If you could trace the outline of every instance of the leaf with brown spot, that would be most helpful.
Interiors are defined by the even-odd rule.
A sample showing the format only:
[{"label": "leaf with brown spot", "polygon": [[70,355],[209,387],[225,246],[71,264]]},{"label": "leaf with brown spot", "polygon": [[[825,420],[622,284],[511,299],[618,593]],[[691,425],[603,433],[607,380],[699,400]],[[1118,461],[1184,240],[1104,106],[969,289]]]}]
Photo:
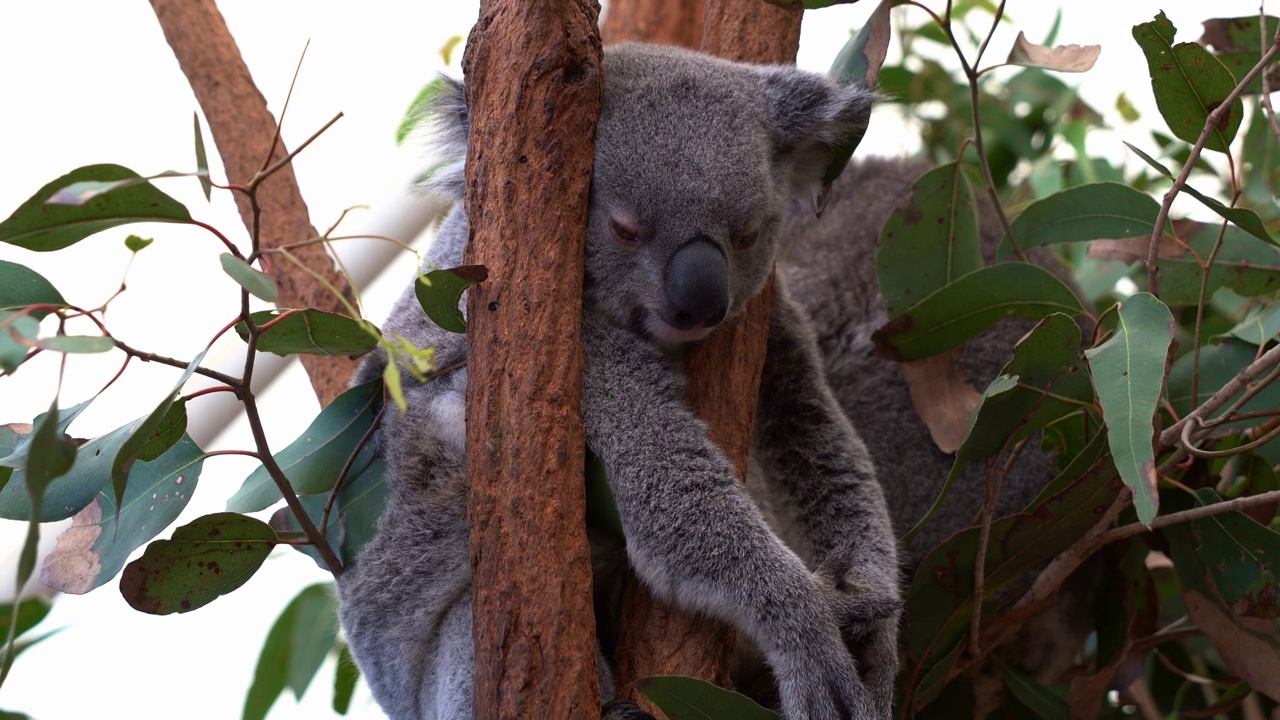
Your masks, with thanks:
[{"label": "leaf with brown spot", "polygon": [[204,516],[175,530],[171,539],[152,542],[141,557],[127,565],[120,579],[120,591],[127,602],[137,610],[152,614],[184,613],[203,606],[243,585],[259,568],[276,543],[276,534],[266,523],[241,514],[224,512]]},{"label": "leaf with brown spot", "polygon": [[1101,53],[1101,45],[1084,45],[1072,44],[1050,47],[1033,43],[1027,40],[1024,33],[1020,31],[1006,61],[1010,65],[1044,68],[1061,72],[1084,72],[1092,68]]},{"label": "leaf with brown spot", "polygon": [[944,453],[954,453],[962,444],[971,416],[982,397],[969,381],[966,372],[957,364],[963,352],[963,346],[949,352],[922,360],[904,362],[899,365],[907,382],[914,410],[928,428],[933,442]]},{"label": "leaf with brown spot", "polygon": [[[1137,237],[1135,238],[1107,239],[1096,239],[1089,243],[1087,256],[1094,259],[1116,261],[1129,263],[1146,261],[1150,244],[1149,238]],[[1182,258],[1188,254],[1186,248],[1169,235],[1162,235],[1157,252],[1160,259]]]}]

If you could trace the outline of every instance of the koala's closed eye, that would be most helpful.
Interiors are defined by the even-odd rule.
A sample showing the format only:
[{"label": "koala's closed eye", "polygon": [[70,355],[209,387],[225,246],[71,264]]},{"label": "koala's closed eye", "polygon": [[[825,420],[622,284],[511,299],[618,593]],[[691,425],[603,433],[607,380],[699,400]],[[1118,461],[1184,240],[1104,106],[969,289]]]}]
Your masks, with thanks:
[{"label": "koala's closed eye", "polygon": [[635,221],[628,218],[617,216],[611,216],[609,220],[609,229],[615,240],[624,246],[634,248],[643,243],[640,226]]},{"label": "koala's closed eye", "polygon": [[736,234],[732,240],[732,245],[735,250],[744,250],[754,245],[759,238],[760,232],[758,228]]}]

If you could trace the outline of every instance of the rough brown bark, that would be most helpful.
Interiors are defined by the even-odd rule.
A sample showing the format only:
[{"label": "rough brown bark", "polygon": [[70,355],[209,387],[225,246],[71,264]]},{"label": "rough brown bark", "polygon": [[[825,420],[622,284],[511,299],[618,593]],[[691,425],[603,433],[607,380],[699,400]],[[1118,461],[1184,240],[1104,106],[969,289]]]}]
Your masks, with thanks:
[{"label": "rough brown bark", "polygon": [[[208,123],[230,184],[243,186],[263,167],[277,126],[213,0],[152,0],[153,10]],[[260,185],[256,193],[260,210],[259,236],[262,248],[273,248],[317,237],[291,166],[285,166]],[[270,273],[279,290],[278,306],[291,308],[312,308],[346,314],[341,302],[303,270],[284,260],[270,263]],[[345,389],[356,363],[347,357],[300,356],[322,407]],[[316,244],[292,251],[301,262],[351,299],[350,289],[321,245]],[[248,200],[242,193],[234,193],[237,206],[247,230],[253,231],[253,214]],[[270,156],[272,164],[288,154],[281,141]]]},{"label": "rough brown bark", "polygon": [[471,227],[466,262],[487,265],[490,278],[472,290],[469,301],[469,376],[466,409],[474,631],[476,656],[475,713],[477,718],[599,718],[599,704],[589,556],[585,532],[583,471],[585,442],[580,413],[582,356],[580,315],[587,202],[593,155],[593,137],[602,91],[601,46],[595,25],[599,8],[592,0],[484,0],[463,56],[472,126],[465,201]]},{"label": "rough brown bark", "polygon": [[601,23],[601,36],[606,44],[635,41],[695,48],[700,47],[704,28],[705,0],[612,0]]},{"label": "rough brown bark", "polygon": [[[773,285],[772,276],[761,294],[749,303],[741,319],[727,324],[693,348],[687,361],[691,405],[710,425],[711,437],[733,462],[740,478],[745,478],[754,422],[756,401],[764,363]],[[647,675],[672,674],[698,677],[723,686],[729,686],[729,661],[734,641],[731,627],[682,612],[654,599],[633,576],[625,590],[618,658],[620,687]],[[699,6],[696,14],[707,18],[700,49],[729,59],[759,63],[793,63],[798,48],[801,10],[784,9],[756,0],[706,0],[685,0],[685,6]],[[682,13],[669,7],[671,0],[625,0],[626,15],[647,31],[664,26],[640,21],[647,13]],[[658,716],[658,710],[632,690],[628,695]],[[665,41],[667,36],[639,37],[616,31],[614,37]],[[694,14],[686,8],[683,15]]]}]

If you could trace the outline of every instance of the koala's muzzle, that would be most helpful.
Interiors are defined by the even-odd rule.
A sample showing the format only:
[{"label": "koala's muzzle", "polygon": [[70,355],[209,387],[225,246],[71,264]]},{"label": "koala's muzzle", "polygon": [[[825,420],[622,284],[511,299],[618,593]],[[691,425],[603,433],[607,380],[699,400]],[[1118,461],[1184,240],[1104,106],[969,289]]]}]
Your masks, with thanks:
[{"label": "koala's muzzle", "polygon": [[727,259],[723,251],[710,239],[701,236],[679,249],[669,261],[666,272],[666,303],[662,319],[676,330],[688,330],[699,326],[712,327],[724,319],[729,304]]}]

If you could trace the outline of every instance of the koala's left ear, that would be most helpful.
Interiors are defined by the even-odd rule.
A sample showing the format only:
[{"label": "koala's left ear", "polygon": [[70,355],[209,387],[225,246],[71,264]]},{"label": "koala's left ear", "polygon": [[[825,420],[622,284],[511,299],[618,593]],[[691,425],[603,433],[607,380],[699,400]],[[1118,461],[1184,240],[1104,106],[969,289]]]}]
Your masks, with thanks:
[{"label": "koala's left ear", "polygon": [[773,121],[774,149],[776,158],[791,164],[793,186],[798,193],[811,194],[816,212],[820,214],[830,188],[824,178],[827,168],[833,160],[835,146],[852,133],[865,131],[873,103],[878,98],[874,91],[862,85],[837,83],[830,77],[785,66],[761,67],[766,96]]}]

